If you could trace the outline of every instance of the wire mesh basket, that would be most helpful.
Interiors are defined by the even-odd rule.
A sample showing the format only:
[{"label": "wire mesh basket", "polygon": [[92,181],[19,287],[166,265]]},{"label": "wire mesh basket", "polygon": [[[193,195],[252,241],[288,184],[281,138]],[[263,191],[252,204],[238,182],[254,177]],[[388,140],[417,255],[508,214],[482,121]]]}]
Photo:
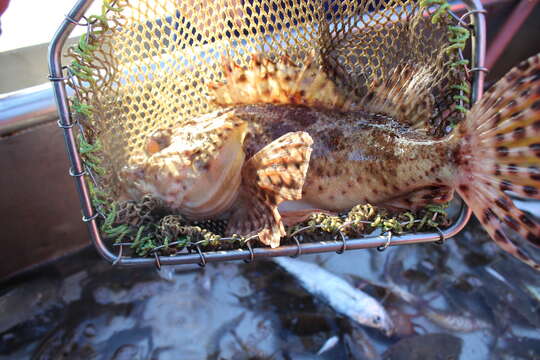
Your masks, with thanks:
[{"label": "wire mesh basket", "polygon": [[[63,129],[71,165],[69,172],[75,179],[82,206],[83,219],[88,225],[93,243],[103,257],[115,265],[184,264],[243,259],[250,262],[255,258],[371,248],[384,249],[390,245],[440,241],[460,232],[471,214],[463,203],[445,225],[433,220],[443,212],[439,207],[425,209],[418,213],[389,214],[368,205],[356,208],[355,212],[332,217],[318,217],[290,229],[281,246],[274,248],[254,245],[253,237],[228,237],[222,234],[223,221],[206,221],[178,223],[182,218],[159,209],[150,197],[136,201],[123,199],[121,170],[144,146],[149,135],[159,129],[176,126],[218,108],[206,96],[208,83],[222,81],[224,77],[223,65],[227,60],[244,67],[258,53],[273,59],[285,55],[293,63],[317,62],[345,92],[361,97],[403,64],[411,64],[432,69],[430,131],[435,136],[441,136],[462,119],[471,104],[481,96],[484,72],[485,28],[482,5],[477,1],[450,4],[442,0],[405,1],[397,0],[373,1],[281,1],[259,0],[187,1],[103,0],[101,14],[84,15],[92,1],[80,0],[66,17],[50,45],[49,66],[60,115],[58,125]],[[63,67],[60,57],[65,41],[75,26],[85,26],[88,30],[76,46],[66,49],[73,62]],[[351,233],[344,230],[352,219],[370,229],[366,234]],[[69,100],[66,90],[67,84],[75,90],[75,96]]]}]

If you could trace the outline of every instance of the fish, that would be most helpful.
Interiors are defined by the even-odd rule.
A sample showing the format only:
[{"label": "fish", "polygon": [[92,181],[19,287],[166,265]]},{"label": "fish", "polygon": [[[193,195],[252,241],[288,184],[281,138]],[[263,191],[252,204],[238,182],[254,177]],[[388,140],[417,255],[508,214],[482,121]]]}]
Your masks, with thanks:
[{"label": "fish", "polygon": [[285,234],[284,223],[291,214],[320,210],[337,212],[346,211],[358,204],[370,203],[385,208],[415,210],[430,204],[447,203],[457,192],[471,209],[492,239],[505,251],[535,269],[540,271],[540,265],[509,235],[512,230],[535,247],[540,246],[540,223],[515,206],[509,193],[525,198],[540,199],[540,53],[521,62],[490,88],[449,134],[437,138],[426,131],[433,108],[430,68],[411,65],[397,66],[386,82],[374,82],[365,96],[356,98],[339,86],[311,55],[300,65],[285,57],[272,60],[260,54],[252,54],[250,64],[245,68],[232,61],[224,61],[224,81],[207,84],[216,111],[181,121],[173,128],[161,129],[149,136],[144,150],[132,157],[120,175],[126,185],[126,196],[136,199],[148,193],[163,202],[167,208],[193,219],[228,217],[227,234],[256,235],[261,243],[274,248]]},{"label": "fish", "polygon": [[302,287],[311,294],[328,304],[332,309],[350,319],[357,324],[377,329],[381,331],[388,336],[392,335],[394,326],[390,317],[384,308],[377,300],[365,293],[353,287],[343,279],[329,272],[316,264],[283,257],[272,259],[296,279],[297,279]]},{"label": "fish", "polygon": [[317,355],[319,356],[335,347],[338,343],[339,341],[339,337],[335,335],[326,340],[325,343],[324,343],[316,354]]},{"label": "fish", "polygon": [[433,323],[444,329],[456,332],[467,333],[485,329],[490,329],[494,328],[491,324],[479,318],[474,314],[467,310],[463,311],[447,311],[431,307],[428,303],[402,286],[397,283],[398,279],[394,280],[392,276],[398,268],[402,268],[402,261],[389,257],[385,265],[384,270],[385,286],[388,291],[410,305],[419,310],[417,315],[423,315]]},{"label": "fish", "polygon": [[421,311],[421,313],[434,323],[443,328],[449,330],[456,332],[467,333],[485,329],[493,329],[492,325],[478,318],[473,317],[468,313],[451,313],[433,309],[426,305]]}]

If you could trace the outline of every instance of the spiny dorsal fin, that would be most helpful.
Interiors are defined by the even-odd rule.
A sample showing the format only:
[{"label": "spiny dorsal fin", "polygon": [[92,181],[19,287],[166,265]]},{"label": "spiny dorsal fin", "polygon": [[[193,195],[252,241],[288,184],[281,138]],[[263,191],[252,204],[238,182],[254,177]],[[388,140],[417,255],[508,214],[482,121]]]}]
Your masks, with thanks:
[{"label": "spiny dorsal fin", "polygon": [[263,103],[284,104],[294,104],[331,109],[348,110],[350,106],[348,97],[341,93],[336,85],[315,61],[314,55],[310,55],[304,62],[303,66],[296,65],[286,56],[281,57],[278,61],[273,61],[259,54],[252,54],[250,65],[246,68],[241,67],[229,59],[225,62],[224,67],[225,82],[209,84],[213,102],[220,106],[229,106],[259,104]]},{"label": "spiny dorsal fin", "polygon": [[281,237],[285,235],[284,227],[277,206],[285,200],[299,200],[302,196],[302,190],[305,180],[311,153],[312,138],[305,132],[292,132],[284,135],[263,148],[247,161],[242,170],[242,187],[245,192],[244,197],[230,219],[227,232],[232,234],[249,235],[253,233],[258,233],[260,241],[264,244],[273,247],[279,246]]},{"label": "spiny dorsal fin", "polygon": [[368,93],[358,102],[357,107],[368,112],[387,115],[402,123],[406,124],[418,129],[428,129],[428,122],[432,115],[434,108],[434,99],[431,93],[434,83],[433,72],[431,68],[426,66],[412,65],[407,64],[396,67],[391,71],[386,79],[375,79],[368,86]]}]

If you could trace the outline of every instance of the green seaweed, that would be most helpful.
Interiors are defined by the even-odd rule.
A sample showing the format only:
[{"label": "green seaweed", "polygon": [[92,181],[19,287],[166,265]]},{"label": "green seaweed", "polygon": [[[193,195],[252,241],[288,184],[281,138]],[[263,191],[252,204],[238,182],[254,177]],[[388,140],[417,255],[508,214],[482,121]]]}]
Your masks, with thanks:
[{"label": "green seaweed", "polygon": [[[459,50],[461,51],[465,48],[470,36],[470,31],[462,26],[456,25],[449,25],[448,28],[449,36],[448,40],[450,44],[443,50],[448,54],[452,54]],[[462,105],[463,103],[470,104],[470,84],[466,81],[462,81],[462,83],[458,85],[452,85],[451,88],[460,92],[452,96],[452,98],[455,102],[455,110],[464,113],[468,113],[468,108]],[[424,8],[428,8],[432,6],[438,6],[432,15],[431,22],[434,24],[438,23],[443,18],[450,17],[449,13],[450,7],[449,3],[445,0],[422,0],[419,5]],[[466,72],[466,67],[469,63],[469,60],[457,58],[444,65],[454,69],[460,69]]]}]

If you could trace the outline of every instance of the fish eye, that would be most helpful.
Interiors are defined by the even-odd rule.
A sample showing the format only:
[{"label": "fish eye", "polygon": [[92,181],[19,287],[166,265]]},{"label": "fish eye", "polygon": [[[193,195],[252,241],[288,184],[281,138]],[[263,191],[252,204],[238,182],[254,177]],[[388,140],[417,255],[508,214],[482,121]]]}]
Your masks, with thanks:
[{"label": "fish eye", "polygon": [[376,316],[374,319],[374,324],[376,324],[380,322],[381,321],[381,317],[380,316]]}]

